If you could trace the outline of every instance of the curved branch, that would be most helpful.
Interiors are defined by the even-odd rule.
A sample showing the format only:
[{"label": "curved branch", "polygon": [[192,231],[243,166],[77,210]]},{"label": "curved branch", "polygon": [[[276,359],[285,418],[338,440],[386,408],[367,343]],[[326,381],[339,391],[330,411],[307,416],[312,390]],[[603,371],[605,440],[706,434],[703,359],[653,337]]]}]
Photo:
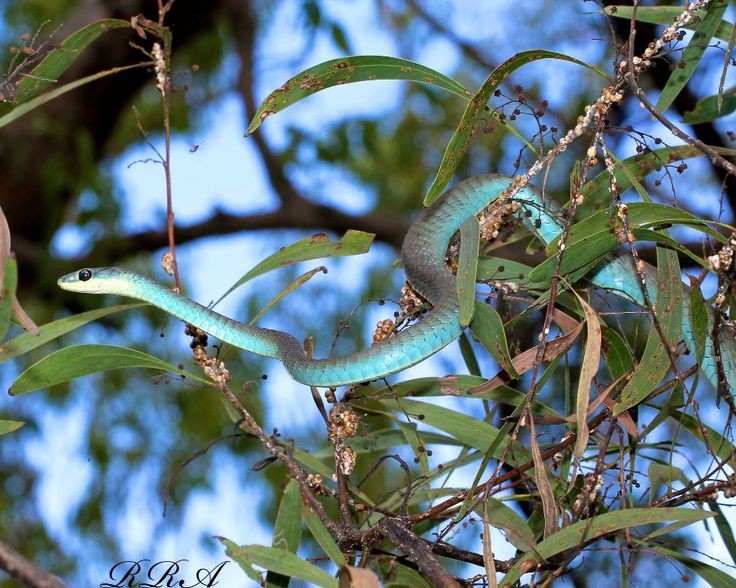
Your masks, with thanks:
[{"label": "curved branch", "polygon": [[[401,244],[409,225],[405,218],[394,215],[387,215],[375,212],[362,215],[351,215],[333,208],[302,200],[298,204],[288,207],[282,207],[272,212],[244,216],[218,211],[206,220],[190,226],[176,228],[176,241],[180,245],[202,238],[229,235],[240,232],[270,229],[295,229],[326,230],[340,234],[350,229],[359,230],[375,234],[378,240],[398,248]],[[167,246],[167,233],[160,230],[148,230],[124,236],[109,236],[96,242],[90,252],[81,257],[70,260],[58,260],[54,266],[61,273],[73,270],[81,266],[109,265],[112,261],[137,254],[154,251]],[[26,243],[17,243],[16,247],[21,248]]]},{"label": "curved branch", "polygon": [[6,544],[0,541],[0,569],[4,571],[23,585],[29,588],[66,588],[66,585],[53,575],[39,567]]}]

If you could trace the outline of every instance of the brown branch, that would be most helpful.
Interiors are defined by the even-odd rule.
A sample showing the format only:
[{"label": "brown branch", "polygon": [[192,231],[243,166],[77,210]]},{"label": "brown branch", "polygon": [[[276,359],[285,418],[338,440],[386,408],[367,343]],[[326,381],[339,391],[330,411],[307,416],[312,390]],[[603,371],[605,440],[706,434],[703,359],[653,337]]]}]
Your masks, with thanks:
[{"label": "brown branch", "polygon": [[0,542],[0,568],[27,588],[66,588],[66,585],[57,578],[48,572],[37,566],[32,562],[3,542]]},{"label": "brown branch", "polygon": [[469,43],[465,41],[458,35],[447,27],[444,23],[433,15],[427,10],[416,0],[408,0],[409,7],[418,15],[436,32],[444,36],[458,47],[465,57],[472,60],[485,69],[490,70],[494,69],[496,66],[483,57],[479,50]]},{"label": "brown branch", "polygon": [[[360,230],[375,234],[378,240],[399,248],[410,223],[400,216],[371,213],[363,215],[353,215],[303,200],[299,207],[282,208],[272,212],[242,216],[219,211],[203,222],[176,229],[176,243],[180,245],[202,238],[227,235],[239,232],[272,229],[292,229],[329,230],[339,234],[351,229]],[[155,251],[168,246],[168,236],[166,231],[150,230],[123,236],[110,235],[98,241],[88,253],[81,257],[70,260],[57,260],[54,265],[60,274],[86,266],[108,265],[114,261],[138,254]],[[21,240],[16,240],[16,249],[23,250],[27,257],[33,255],[34,245]]]},{"label": "brown branch", "polygon": [[385,517],[377,525],[381,534],[400,550],[411,558],[422,573],[434,586],[447,587],[455,587],[459,586],[458,582],[443,568],[434,556],[428,544],[411,531],[399,520],[395,518]]},{"label": "brown branch", "polygon": [[727,160],[714,149],[697,138],[691,136],[684,132],[661,113],[651,102],[639,86],[633,73],[629,72],[625,76],[626,81],[633,93],[645,108],[666,128],[673,134],[681,140],[698,149],[710,158],[712,164],[717,167],[721,168],[731,175],[736,177],[736,165]]},{"label": "brown branch", "polygon": [[[718,130],[713,122],[705,122],[691,125],[693,134],[705,144],[716,147],[731,147]],[[658,55],[658,62],[648,69],[646,76],[659,90],[663,89],[669,80],[672,70],[677,66],[664,55]],[[642,55],[648,43],[658,36],[657,25],[641,22],[636,22],[636,34],[633,40],[634,55]],[[694,108],[698,100],[691,90],[689,83],[675,96],[672,107],[681,115]],[[731,211],[736,211],[736,177],[730,176],[726,171],[719,167],[714,167],[714,173],[724,185]],[[619,18],[611,18],[610,22],[613,31],[622,38],[630,34],[630,24],[627,20]],[[633,5],[633,0],[603,0],[603,6],[618,5]]]},{"label": "brown branch", "polygon": [[[244,101],[246,116],[249,121],[257,110],[256,98],[254,94],[255,86],[254,66],[255,62],[255,48],[257,23],[252,11],[251,3],[237,0],[230,2],[229,14],[233,23],[235,48],[240,58],[241,65],[237,83],[237,88]],[[254,143],[264,165],[271,184],[283,205],[292,206],[304,200],[300,192],[288,178],[278,157],[269,146],[263,132],[259,131],[249,136]]]}]

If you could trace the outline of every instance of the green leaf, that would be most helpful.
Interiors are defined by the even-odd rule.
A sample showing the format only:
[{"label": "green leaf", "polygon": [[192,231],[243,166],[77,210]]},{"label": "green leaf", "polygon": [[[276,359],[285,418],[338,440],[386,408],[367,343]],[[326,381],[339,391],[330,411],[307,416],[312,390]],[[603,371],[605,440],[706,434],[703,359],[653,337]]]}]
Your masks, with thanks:
[{"label": "green leaf", "polygon": [[226,546],[226,554],[238,563],[251,578],[257,581],[259,577],[258,570],[252,566],[258,566],[267,570],[276,572],[287,577],[300,579],[317,586],[328,588],[338,588],[338,581],[318,567],[300,558],[295,554],[282,549],[257,545],[238,546],[226,539],[219,538]]},{"label": "green leaf", "polygon": [[690,285],[688,297],[690,327],[692,332],[692,339],[696,348],[690,351],[695,353],[698,365],[702,365],[705,354],[706,343],[706,339],[708,335],[708,313],[702,293],[699,286]]},{"label": "green leaf", "polygon": [[510,281],[516,282],[523,281],[532,269],[532,267],[512,260],[496,257],[480,256],[478,260],[477,279],[480,281],[487,280]]},{"label": "green leaf", "polygon": [[717,515],[714,519],[717,528],[723,542],[730,555],[732,562],[736,563],[736,538],[729,522],[729,518],[716,501],[709,501],[707,506]]},{"label": "green leaf", "polygon": [[710,122],[728,115],[732,113],[736,110],[736,95],[732,94],[721,94],[707,97],[698,101],[693,109],[684,113],[683,118],[684,123],[695,124]]},{"label": "green leaf", "polygon": [[666,409],[670,416],[684,427],[697,439],[703,441],[706,447],[717,457],[724,462],[736,465],[736,447],[726,438],[714,429],[697,419],[683,412],[678,411],[668,404]]},{"label": "green leaf", "polygon": [[67,347],[50,354],[27,369],[14,381],[9,390],[10,394],[16,396],[69,381],[85,375],[113,369],[144,368],[178,373],[189,379],[205,385],[212,385],[209,381],[176,367],[169,363],[147,354],[127,347],[108,345],[85,344]]},{"label": "green leaf", "polygon": [[[680,209],[667,205],[652,203],[632,202],[627,205],[627,219],[631,229],[646,228],[657,228],[674,224],[695,227],[713,237],[723,239],[717,232],[709,228],[708,222]],[[565,257],[569,252],[569,248],[577,243],[588,242],[602,233],[614,234],[611,225],[611,212],[607,210],[602,210],[576,223],[571,227],[566,243]],[[548,254],[556,252],[560,236],[551,242],[546,248]]]},{"label": "green leaf", "polygon": [[347,38],[342,27],[335,23],[333,23],[330,28],[333,41],[339,50],[344,53],[347,54],[351,53]]},{"label": "green leaf", "polygon": [[248,281],[265,273],[300,262],[319,258],[355,255],[367,252],[375,235],[361,231],[348,230],[340,240],[336,242],[330,241],[329,237],[322,232],[282,248],[258,264],[242,277],[217,300],[214,306],[236,289]]},{"label": "green leaf", "polygon": [[683,300],[683,291],[677,254],[671,250],[657,246],[658,270],[656,312],[667,343],[664,345],[656,328],[651,327],[645,349],[638,367],[622,391],[614,410],[614,416],[618,415],[642,401],[652,392],[670,368],[669,349],[679,341],[682,320]]},{"label": "green leaf", "polygon": [[481,376],[481,370],[474,350],[471,344],[466,332],[462,332],[458,340],[460,351],[468,372],[472,375],[477,376]]},{"label": "green leaf", "polygon": [[308,508],[302,508],[302,516],[312,536],[325,553],[335,565],[340,566],[347,565],[347,561],[334,540],[331,534],[317,515]]},{"label": "green leaf", "polygon": [[379,567],[382,573],[383,585],[384,588],[404,588],[408,587],[417,588],[430,588],[433,586],[425,580],[417,571],[398,562],[395,557],[385,556],[380,556],[377,558]]},{"label": "green leaf", "polygon": [[463,328],[467,327],[472,320],[475,307],[475,301],[476,279],[480,239],[479,231],[480,229],[478,220],[475,216],[471,216],[460,227],[460,250],[458,259],[457,276],[456,284],[460,310],[460,323]]},{"label": "green leaf", "polygon": [[[496,528],[503,530],[508,541],[519,550],[524,552],[534,549],[536,545],[536,538],[534,533],[525,521],[512,509],[503,502],[491,497],[486,497],[488,519],[491,525]],[[476,509],[480,513],[480,509]]]},{"label": "green leaf", "polygon": [[0,420],[0,436],[13,432],[19,429],[25,425],[25,422],[20,421],[6,420]]},{"label": "green leaf", "polygon": [[686,85],[699,65],[706,50],[721,21],[723,15],[728,5],[728,0],[715,0],[708,5],[703,19],[693,29],[693,36],[682,54],[681,61],[676,65],[660,95],[656,105],[658,111],[664,113],[670,106]]},{"label": "green leaf", "polygon": [[520,376],[514,368],[511,358],[502,319],[496,310],[484,303],[476,301],[475,315],[471,327],[473,334],[484,347],[513,379],[518,379]]},{"label": "green leaf", "polygon": [[[608,80],[606,74],[584,62],[563,54],[551,51],[541,50],[531,50],[519,52],[497,67],[486,79],[480,88],[472,97],[463,114],[461,119],[446,148],[435,178],[424,199],[425,206],[429,206],[446,188],[465,154],[485,112],[487,104],[494,91],[515,71],[525,65],[543,59],[555,59],[570,62],[592,70]],[[520,137],[532,154],[537,155],[534,146],[524,139]],[[492,115],[498,119],[498,114],[493,111]]]},{"label": "green leaf", "polygon": [[[274,526],[273,547],[296,553],[301,540],[302,504],[299,486],[295,480],[290,479],[285,488],[282,497]],[[284,587],[288,586],[290,578],[271,571],[267,575],[266,584],[267,588]]]},{"label": "green leaf", "polygon": [[[400,400],[390,399],[385,399],[378,402],[387,409],[411,416],[425,425],[431,426],[443,431],[467,446],[486,453],[499,435],[499,430],[487,423],[457,411],[423,402],[404,399]],[[530,457],[526,449],[520,443],[514,443],[510,453],[514,459],[509,461],[509,455],[506,455],[507,463],[513,463],[528,461]],[[505,444],[492,454],[497,458],[506,453]],[[370,410],[370,406],[362,405],[366,410]]]},{"label": "green leaf", "polygon": [[[636,12],[636,21],[641,22],[655,24],[669,25],[673,23],[677,17],[683,13],[683,6],[667,6],[649,7],[639,6]],[[604,7],[604,12],[609,15],[619,18],[630,20],[633,14],[633,10],[632,6],[620,5]],[[715,36],[724,41],[728,42],[731,32],[733,28],[733,24],[727,21],[721,21],[718,26],[716,31]]]},{"label": "green leaf", "polygon": [[4,281],[0,295],[0,342],[4,339],[7,333],[10,323],[17,286],[17,264],[15,258],[9,257],[5,261],[5,272]]},{"label": "green leaf", "polygon": [[282,289],[263,307],[249,320],[249,324],[253,325],[267,312],[275,306],[288,295],[296,290],[318,273],[327,273],[327,268],[320,266],[307,271]]},{"label": "green leaf", "polygon": [[604,326],[602,332],[605,343],[602,348],[602,352],[604,356],[612,381],[616,381],[624,375],[633,369],[633,358],[629,347],[621,335],[618,331]]},{"label": "green leaf", "polygon": [[[704,156],[703,152],[698,148],[687,145],[658,149],[635,155],[616,163],[614,169],[614,174],[617,185],[622,193],[632,187],[632,179],[641,180],[650,173],[668,164],[692,158]],[[610,179],[608,170],[604,170],[583,186],[582,192],[587,203],[603,202],[608,203],[610,196],[609,183]],[[736,150],[719,147],[712,147],[721,154],[727,156],[736,155]]]},{"label": "green leaf", "polygon": [[104,33],[110,30],[125,28],[132,30],[130,20],[112,19],[103,19],[89,24],[76,31],[67,37],[46,55],[41,62],[28,73],[17,85],[14,100],[18,104],[26,102],[41,92],[50,84],[55,82],[78,58],[88,45]]},{"label": "green leaf", "polygon": [[[367,399],[376,399],[389,398],[398,399],[410,397],[437,397],[454,396],[471,400],[488,400],[505,404],[516,408],[527,400],[526,394],[506,386],[502,385],[489,392],[469,394],[469,390],[487,382],[485,378],[474,376],[457,375],[440,378],[420,378],[399,383],[390,387],[383,387],[376,390],[371,387],[362,387],[355,390],[352,398],[356,401]],[[532,402],[532,410],[539,415],[560,417],[558,413],[535,398]]]},{"label": "green leaf", "polygon": [[324,89],[350,83],[377,80],[396,80],[413,81],[435,86],[467,99],[471,94],[465,87],[451,78],[432,69],[411,61],[393,57],[373,55],[363,55],[330,60],[309,68],[291,78],[282,86],[267,96],[256,112],[247,130],[246,135],[253,133],[267,117],[277,113],[303,99]]},{"label": "green leaf", "polygon": [[702,578],[711,588],[733,588],[734,584],[734,580],[732,575],[724,572],[708,564],[662,546],[661,545],[645,543],[644,546],[648,549],[652,549],[668,557],[676,559]]},{"label": "green leaf", "polygon": [[150,62],[143,62],[124,66],[111,68],[73,81],[69,83],[43,93],[19,105],[0,117],[0,128],[4,127],[44,104],[66,93],[91,82],[132,69],[146,67],[150,66]]},{"label": "green leaf", "polygon": [[715,516],[711,513],[693,509],[661,507],[657,508],[642,508],[624,509],[599,515],[570,525],[560,530],[538,544],[534,550],[525,554],[504,577],[500,585],[509,586],[520,579],[524,569],[531,569],[534,562],[546,561],[568,549],[577,548],[600,537],[619,530],[638,526],[671,521],[684,521],[692,523]]},{"label": "green leaf", "polygon": [[[362,435],[347,439],[345,444],[358,453],[371,453],[384,451],[391,448],[405,446],[407,437],[399,430],[391,428],[385,428],[372,431],[370,435]],[[418,431],[417,436],[422,445],[427,446],[431,444],[454,446],[461,445],[458,441],[446,435],[424,431]],[[331,445],[311,453],[316,457],[322,459],[328,459],[334,456],[334,449]]]},{"label": "green leaf", "polygon": [[[604,256],[619,245],[618,239],[609,227],[574,242],[572,233],[568,239],[564,254],[559,265],[559,275],[568,276],[568,281],[573,283],[579,279],[586,273],[600,262]],[[529,274],[529,284],[536,289],[549,286],[558,264],[556,256],[553,255],[533,269]]]},{"label": "green leaf", "polygon": [[0,363],[24,354],[46,343],[97,319],[119,312],[146,305],[146,303],[134,303],[101,308],[63,318],[46,324],[39,327],[40,334],[36,336],[24,333],[10,340],[0,344]]},{"label": "green leaf", "polygon": [[665,485],[667,493],[672,490],[672,481],[680,481],[685,487],[691,482],[684,473],[682,469],[668,464],[659,463],[655,461],[649,463],[648,475],[650,486],[650,492],[649,496],[650,504],[656,499],[656,491],[660,486]]}]

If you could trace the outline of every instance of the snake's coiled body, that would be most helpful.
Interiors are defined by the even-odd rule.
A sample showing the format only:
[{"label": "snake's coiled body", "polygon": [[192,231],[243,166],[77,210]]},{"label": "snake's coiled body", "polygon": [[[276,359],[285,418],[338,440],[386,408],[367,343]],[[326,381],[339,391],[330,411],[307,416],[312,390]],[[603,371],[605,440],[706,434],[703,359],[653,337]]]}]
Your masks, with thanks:
[{"label": "snake's coiled body", "polygon": [[[223,341],[250,352],[281,360],[292,377],[305,385],[331,387],[358,383],[388,376],[418,363],[453,342],[462,333],[455,278],[444,266],[449,242],[465,220],[480,213],[510,186],[511,178],[492,175],[469,178],[449,190],[422,213],[407,233],[402,249],[402,259],[408,280],[414,289],[432,305],[431,313],[414,325],[374,346],[347,356],[319,360],[308,358],[299,342],[287,333],[250,326],[225,317],[141,275],[118,268],[97,268],[81,270],[60,278],[58,282],[63,289],[83,292],[120,294],[148,302]],[[512,197],[517,206],[516,217],[546,245],[562,232],[560,209],[556,205],[544,201],[531,189],[523,188]],[[592,283],[643,306],[643,297],[638,277],[628,256],[608,258],[592,275]],[[722,330],[720,340],[724,366],[730,384],[736,387],[736,344],[731,334]],[[708,339],[702,369],[715,385],[717,378],[712,342]],[[683,335],[689,348],[693,348],[689,314],[686,307],[683,319]],[[648,287],[651,297],[656,296],[654,276]]]}]

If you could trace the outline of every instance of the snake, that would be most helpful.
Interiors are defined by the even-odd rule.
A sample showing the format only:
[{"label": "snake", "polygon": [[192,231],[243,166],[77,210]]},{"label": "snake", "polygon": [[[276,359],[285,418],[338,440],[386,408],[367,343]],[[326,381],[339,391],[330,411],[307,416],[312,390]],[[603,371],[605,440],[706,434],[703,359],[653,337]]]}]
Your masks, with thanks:
[{"label": "snake", "polygon": [[[528,185],[512,192],[513,178],[494,174],[466,178],[445,192],[421,213],[406,233],[401,252],[401,258],[409,285],[431,305],[431,311],[415,323],[369,347],[348,355],[323,359],[311,359],[296,338],[284,332],[249,325],[224,316],[143,275],[117,267],[84,268],[60,277],[57,283],[64,290],[83,293],[119,295],[147,302],[220,340],[243,350],[281,361],[293,379],[308,386],[333,387],[356,384],[384,378],[421,362],[459,338],[462,332],[456,277],[446,267],[448,247],[463,223],[468,219],[479,214],[505,194],[511,193],[511,213],[529,232],[546,245],[563,233],[565,212],[555,203],[544,198]],[[647,307],[641,278],[630,255],[610,254],[587,275],[588,281],[641,307]],[[728,328],[721,323],[718,332],[721,360],[728,384],[736,389],[736,340]],[[715,349],[711,337],[707,337],[700,368],[716,388],[719,380]],[[688,305],[688,296],[683,296],[682,333],[687,348],[694,351],[695,343]],[[643,270],[644,282],[652,305],[656,304],[656,268],[646,264]],[[715,310],[709,307],[709,334],[713,327]]]}]

